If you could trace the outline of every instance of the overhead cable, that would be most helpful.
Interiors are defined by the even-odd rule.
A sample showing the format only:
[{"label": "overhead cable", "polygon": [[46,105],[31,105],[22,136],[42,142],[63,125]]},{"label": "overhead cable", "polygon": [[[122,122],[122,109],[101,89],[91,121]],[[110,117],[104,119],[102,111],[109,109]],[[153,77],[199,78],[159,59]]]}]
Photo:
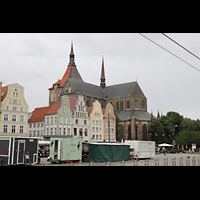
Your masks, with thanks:
[{"label": "overhead cable", "polygon": [[168,50],[157,43],[150,39],[144,35],[140,33],[139,34],[145,38],[153,43],[161,48],[169,53],[174,56],[188,65],[198,71],[200,71],[200,69],[197,68],[192,65],[184,60],[173,53]]},{"label": "overhead cable", "polygon": [[184,47],[174,40],[165,34],[164,33],[160,33],[162,34],[169,39],[175,43],[182,48],[188,52],[192,55],[196,57],[196,58],[200,60],[200,58],[190,51]]}]

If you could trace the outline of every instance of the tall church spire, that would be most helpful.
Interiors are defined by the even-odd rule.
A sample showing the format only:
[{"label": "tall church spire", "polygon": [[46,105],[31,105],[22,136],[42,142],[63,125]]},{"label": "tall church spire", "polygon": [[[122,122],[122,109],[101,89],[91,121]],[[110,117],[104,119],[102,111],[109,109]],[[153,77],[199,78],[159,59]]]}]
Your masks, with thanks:
[{"label": "tall church spire", "polygon": [[103,90],[106,86],[105,79],[106,81],[105,76],[104,63],[104,55],[102,58],[102,64],[101,77],[100,79],[101,81],[100,85]]},{"label": "tall church spire", "polygon": [[68,67],[69,66],[75,66],[76,68],[75,61],[74,57],[75,57],[73,50],[73,39],[71,42],[71,52],[69,56],[70,60]]}]

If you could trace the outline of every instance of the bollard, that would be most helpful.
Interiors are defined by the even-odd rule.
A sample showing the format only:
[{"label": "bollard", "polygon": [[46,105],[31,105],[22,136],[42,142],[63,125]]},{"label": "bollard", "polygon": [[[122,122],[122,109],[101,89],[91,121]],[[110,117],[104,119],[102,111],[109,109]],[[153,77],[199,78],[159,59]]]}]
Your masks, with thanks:
[{"label": "bollard", "polygon": [[155,159],[155,166],[159,166],[159,159]]},{"label": "bollard", "polygon": [[176,166],[176,158],[172,158],[172,166]]},{"label": "bollard", "polygon": [[179,166],[183,166],[183,157],[180,157],[179,160]]}]

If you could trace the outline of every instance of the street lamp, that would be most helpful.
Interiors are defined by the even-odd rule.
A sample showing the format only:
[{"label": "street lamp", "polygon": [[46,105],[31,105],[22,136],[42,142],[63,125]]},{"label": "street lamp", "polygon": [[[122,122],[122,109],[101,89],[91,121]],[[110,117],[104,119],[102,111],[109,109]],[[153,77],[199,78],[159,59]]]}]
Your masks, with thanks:
[{"label": "street lamp", "polygon": [[110,119],[114,120],[114,118],[112,118],[108,113],[108,117],[104,117],[104,119],[107,118],[108,120],[108,142],[110,142]]}]

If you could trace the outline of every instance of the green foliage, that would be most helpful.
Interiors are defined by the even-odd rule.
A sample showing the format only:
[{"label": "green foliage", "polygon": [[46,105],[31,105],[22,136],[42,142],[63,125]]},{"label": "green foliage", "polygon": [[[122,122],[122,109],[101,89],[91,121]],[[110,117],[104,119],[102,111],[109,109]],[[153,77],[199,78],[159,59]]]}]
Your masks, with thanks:
[{"label": "green foliage", "polygon": [[116,115],[115,114],[116,120],[116,140],[119,141],[120,127],[119,129],[120,125],[120,122],[122,122],[118,116]]},{"label": "green foliage", "polygon": [[177,144],[190,145],[195,144],[200,145],[200,131],[194,131],[186,130],[182,130],[182,132],[181,130],[175,138],[176,145]]},{"label": "green foliage", "polygon": [[157,144],[166,142],[167,143],[172,143],[175,137],[181,129],[181,125],[183,120],[183,115],[182,117],[179,113],[173,112],[169,112],[165,115],[167,116],[163,116],[150,124],[149,129],[149,133],[151,133],[151,140],[155,141]]}]

